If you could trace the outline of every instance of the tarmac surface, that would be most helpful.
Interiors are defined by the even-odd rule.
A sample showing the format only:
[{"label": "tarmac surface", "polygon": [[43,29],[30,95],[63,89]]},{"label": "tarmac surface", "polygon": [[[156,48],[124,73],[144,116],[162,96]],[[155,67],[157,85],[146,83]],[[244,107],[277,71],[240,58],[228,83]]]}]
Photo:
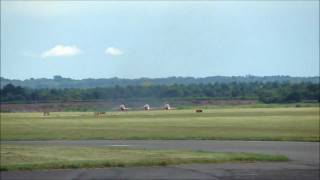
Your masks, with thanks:
[{"label": "tarmac surface", "polygon": [[319,157],[319,152],[320,142],[296,142],[262,141],[225,141],[203,140],[86,140],[66,141],[62,140],[60,141],[2,141],[1,144],[18,144],[41,145],[85,146],[98,147],[115,147],[115,146],[132,148],[159,149],[196,150],[219,152],[247,152],[271,154],[279,154],[287,156],[291,161],[285,162],[267,162],[245,163],[197,164],[175,165],[163,167],[139,167],[117,168],[76,169],[47,170],[27,171],[17,171],[1,172],[1,180],[14,179],[35,179],[48,180],[53,179],[57,180],[84,179],[223,179],[262,179],[301,180],[305,179],[312,180],[320,180]]}]

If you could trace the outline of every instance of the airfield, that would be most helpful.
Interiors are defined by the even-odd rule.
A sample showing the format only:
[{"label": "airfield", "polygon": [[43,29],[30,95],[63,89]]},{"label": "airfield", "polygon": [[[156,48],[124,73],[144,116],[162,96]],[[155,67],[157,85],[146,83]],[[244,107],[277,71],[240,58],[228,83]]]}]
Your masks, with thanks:
[{"label": "airfield", "polygon": [[50,112],[50,116],[43,116],[41,112],[29,113],[1,113],[1,179],[8,179],[118,179],[319,179],[319,107],[280,107],[258,108],[237,108],[226,108],[206,109],[201,113],[197,113],[192,109],[163,111],[165,110],[143,111],[111,112],[97,116],[92,112]]}]

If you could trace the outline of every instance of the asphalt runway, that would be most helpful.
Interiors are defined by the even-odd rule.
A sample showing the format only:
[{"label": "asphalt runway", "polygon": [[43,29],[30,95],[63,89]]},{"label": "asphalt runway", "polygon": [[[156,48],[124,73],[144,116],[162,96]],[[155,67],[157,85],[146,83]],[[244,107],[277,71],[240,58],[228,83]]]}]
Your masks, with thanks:
[{"label": "asphalt runway", "polygon": [[312,180],[319,180],[319,150],[320,142],[295,142],[251,141],[225,141],[203,140],[78,140],[76,141],[2,141],[1,144],[18,144],[41,145],[87,146],[98,147],[113,147],[117,146],[131,148],[160,149],[198,150],[220,152],[248,152],[272,154],[279,154],[287,156],[290,160],[289,162],[277,162],[237,163],[203,164],[198,164],[176,165],[164,167],[141,167],[119,168],[76,169],[50,170],[24,171],[17,171],[1,172],[1,180],[12,179],[59,179],[67,180],[74,179],[224,179],[268,179],[301,180],[305,179]]}]

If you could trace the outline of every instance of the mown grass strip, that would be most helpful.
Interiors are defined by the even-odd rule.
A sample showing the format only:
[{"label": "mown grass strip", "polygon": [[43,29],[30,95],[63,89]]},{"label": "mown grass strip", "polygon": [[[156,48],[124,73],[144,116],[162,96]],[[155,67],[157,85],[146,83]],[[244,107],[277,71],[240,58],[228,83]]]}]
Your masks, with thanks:
[{"label": "mown grass strip", "polygon": [[97,118],[92,113],[84,112],[59,112],[51,113],[49,117],[45,117],[40,113],[9,113],[1,114],[1,140],[70,140],[115,139],[167,139],[184,139],[231,140],[257,140],[261,141],[265,140],[280,141],[320,141],[319,116],[319,108],[262,108],[250,109],[246,108],[244,109],[216,109],[206,110],[202,113],[196,113],[192,110],[156,111],[144,112],[146,111],[132,112],[109,112],[105,115]]}]

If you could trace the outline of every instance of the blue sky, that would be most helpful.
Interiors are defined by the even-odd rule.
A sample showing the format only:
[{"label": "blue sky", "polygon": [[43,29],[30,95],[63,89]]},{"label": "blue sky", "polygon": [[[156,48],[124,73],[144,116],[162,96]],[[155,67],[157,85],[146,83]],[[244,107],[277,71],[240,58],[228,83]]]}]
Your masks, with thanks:
[{"label": "blue sky", "polygon": [[105,2],[101,1],[39,1],[24,2],[20,1],[1,1],[1,76],[7,78],[22,79],[47,77],[51,78],[56,75],[78,79],[87,78],[108,78],[112,77],[129,78],[149,77],[188,76],[200,77],[222,75],[222,76],[255,75],[262,75],[319,76],[319,1],[282,1],[278,2],[270,1],[210,1],[193,2],[189,1],[154,1],[150,2],[142,1]]}]

